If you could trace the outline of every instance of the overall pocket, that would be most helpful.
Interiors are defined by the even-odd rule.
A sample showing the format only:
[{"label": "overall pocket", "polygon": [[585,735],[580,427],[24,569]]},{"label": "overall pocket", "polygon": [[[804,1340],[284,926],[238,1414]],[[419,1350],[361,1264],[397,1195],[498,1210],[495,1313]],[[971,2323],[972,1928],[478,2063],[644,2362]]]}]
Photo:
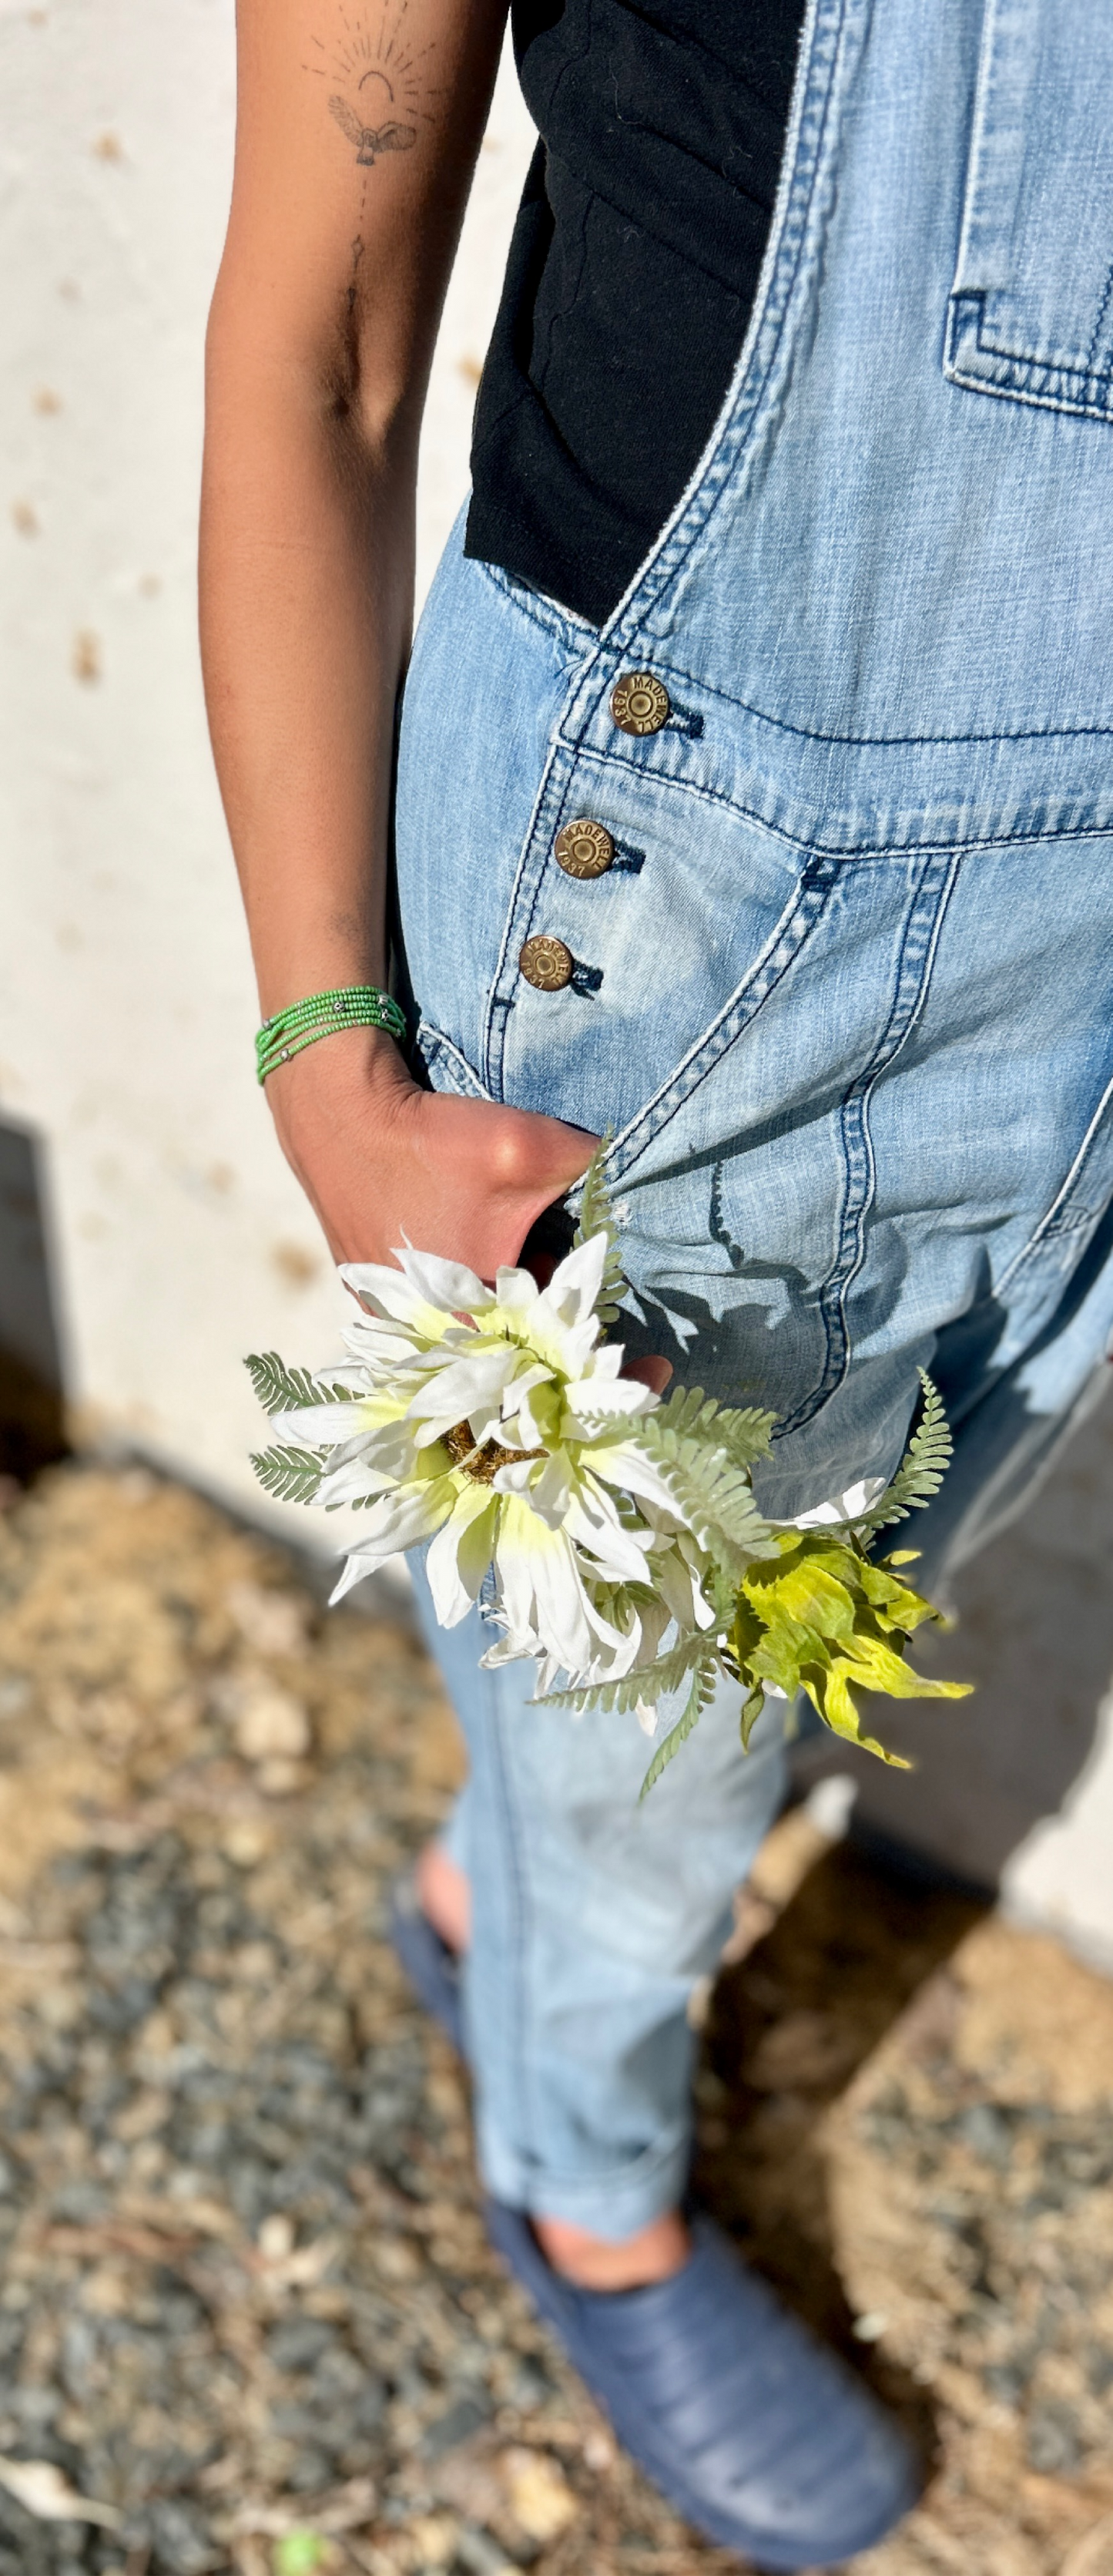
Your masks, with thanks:
[{"label": "overall pocket", "polygon": [[1057,410],[1105,420],[1113,405],[1113,10],[1064,6],[1062,0],[986,0],[958,262],[947,314],[944,372],[955,385]]},{"label": "overall pocket", "polygon": [[1100,1267],[1109,1259],[1110,1210],[1113,1205],[1113,1080],[1108,1079],[1064,1181],[1029,1240],[1000,1281],[997,1294],[1009,1315],[1007,1338],[998,1354],[999,1363],[1017,1356],[1034,1330],[1054,1316],[1075,1281],[1074,1295],[1087,1291],[1095,1257]]}]

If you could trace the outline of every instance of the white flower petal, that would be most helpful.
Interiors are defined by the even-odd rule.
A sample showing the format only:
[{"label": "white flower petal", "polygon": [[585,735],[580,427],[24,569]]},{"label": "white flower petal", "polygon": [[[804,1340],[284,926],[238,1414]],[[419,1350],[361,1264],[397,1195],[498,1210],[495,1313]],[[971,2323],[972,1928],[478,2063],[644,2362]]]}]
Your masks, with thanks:
[{"label": "white flower petal", "polygon": [[360,1457],[330,1468],[323,1475],[314,1499],[322,1508],[333,1509],[349,1504],[362,1504],[386,1491],[394,1491],[397,1479],[380,1477]]},{"label": "white flower petal", "polygon": [[609,1422],[643,1416],[657,1408],[660,1398],[648,1387],[629,1379],[597,1382],[589,1378],[571,1383],[564,1390],[566,1412],[562,1418],[562,1436],[568,1439],[590,1441],[600,1437]]},{"label": "white flower petal", "polygon": [[869,1477],[860,1480],[837,1498],[826,1501],[808,1512],[798,1515],[791,1522],[781,1525],[805,1529],[846,1523],[861,1516],[884,1489],[885,1479],[880,1477]]},{"label": "white flower petal", "polygon": [[270,1431],[279,1438],[306,1441],[317,1447],[337,1447],[356,1435],[370,1435],[366,1406],[357,1402],[295,1407],[271,1417]]},{"label": "white flower petal", "polygon": [[596,1348],[592,1353],[587,1373],[592,1379],[613,1380],[621,1374],[625,1358],[625,1345],[620,1343],[608,1342]]},{"label": "white flower petal", "polygon": [[496,1274],[495,1292],[498,1305],[508,1311],[525,1312],[536,1303],[540,1293],[536,1279],[527,1269],[501,1265]]},{"label": "white flower petal", "polygon": [[[541,1653],[539,1642],[531,1633],[528,1637],[518,1637],[508,1633],[495,1639],[480,1658],[480,1669],[492,1670],[515,1661],[536,1657]],[[552,1669],[548,1664],[541,1669]]]},{"label": "white flower petal", "polygon": [[346,1347],[353,1356],[353,1361],[366,1371],[373,1380],[379,1380],[387,1371],[409,1370],[420,1357],[424,1347],[420,1336],[413,1331],[374,1315],[360,1311],[355,1313],[347,1325],[343,1336]]},{"label": "white flower petal", "polygon": [[553,1373],[551,1365],[541,1360],[531,1360],[519,1350],[515,1357],[513,1374],[508,1381],[503,1395],[502,1408],[505,1415],[511,1415],[518,1403],[539,1385],[552,1383]]},{"label": "white flower petal", "polygon": [[495,1474],[495,1489],[527,1499],[530,1507],[550,1529],[560,1529],[568,1509],[570,1489],[570,1470],[567,1458],[554,1454],[539,1462],[525,1460],[509,1462]]},{"label": "white flower petal", "polygon": [[591,1652],[591,1626],[586,1598],[570,1542],[555,1533],[548,1546],[537,1550],[534,1577],[538,1630],[549,1651],[566,1671],[574,1673],[589,1660]]},{"label": "white flower petal", "polygon": [[502,1435],[509,1445],[529,1450],[545,1448],[544,1424],[537,1420],[528,1393],[520,1399],[516,1413],[504,1417],[501,1426]]},{"label": "white flower petal", "polygon": [[608,1248],[606,1231],[601,1230],[578,1246],[559,1263],[538,1303],[563,1324],[574,1325],[594,1315],[594,1309],[600,1292]]},{"label": "white flower petal", "polygon": [[616,1512],[605,1508],[602,1487],[592,1491],[588,1480],[582,1479],[569,1498],[565,1521],[569,1535],[577,1544],[590,1550],[606,1580],[619,1583],[625,1581],[652,1582],[653,1576],[646,1563],[646,1548],[635,1531],[624,1528]]},{"label": "white flower petal", "polygon": [[472,1609],[491,1559],[498,1520],[498,1507],[489,1490],[475,1485],[470,1490],[459,1494],[450,1518],[444,1522],[429,1548],[425,1563],[436,1616],[441,1625],[450,1629]]},{"label": "white flower petal", "polygon": [[592,1472],[608,1483],[645,1499],[678,1522],[684,1518],[659,1469],[640,1449],[635,1439],[594,1444],[589,1452]]},{"label": "white flower petal", "polygon": [[494,1302],[492,1293],[472,1270],[464,1265],[407,1247],[397,1255],[407,1278],[430,1305],[440,1308],[449,1316],[463,1312],[472,1315],[488,1311]]},{"label": "white flower petal", "polygon": [[329,1598],[334,1604],[369,1573],[374,1571],[390,1556],[410,1548],[433,1535],[451,1510],[455,1491],[446,1477],[407,1491],[404,1496],[384,1496],[368,1513],[359,1543],[350,1551],[341,1575]]},{"label": "white flower petal", "polygon": [[494,1348],[480,1351],[473,1356],[450,1358],[442,1368],[431,1375],[410,1399],[407,1410],[411,1416],[444,1422],[447,1428],[501,1397],[502,1389],[512,1373],[516,1355],[512,1345],[501,1344]]},{"label": "white flower petal", "polygon": [[449,1314],[423,1296],[401,1269],[378,1264],[342,1264],[338,1275],[375,1317],[384,1317],[412,1327],[426,1338],[439,1339],[441,1332],[450,1319]]}]

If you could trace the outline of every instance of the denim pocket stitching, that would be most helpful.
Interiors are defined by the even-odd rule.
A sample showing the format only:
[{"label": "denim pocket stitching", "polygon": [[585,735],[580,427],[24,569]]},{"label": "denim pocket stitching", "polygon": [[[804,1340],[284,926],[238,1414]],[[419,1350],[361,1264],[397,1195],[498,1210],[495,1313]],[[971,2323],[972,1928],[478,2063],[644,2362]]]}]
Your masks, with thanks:
[{"label": "denim pocket stitching", "polygon": [[1113,1106],[1113,1080],[1113,1076],[1107,1084],[1074,1159],[1060,1188],[1031,1236],[1006,1269],[996,1287],[995,1294],[1000,1299],[1022,1269],[1047,1243],[1081,1232],[1100,1219],[1103,1208],[1080,1216],[1077,1222],[1063,1223],[1059,1220],[1081,1180]]},{"label": "denim pocket stitching", "polygon": [[607,1156],[608,1177],[616,1182],[625,1176],[636,1159],[674,1117],[784,979],[824,913],[839,871],[838,861],[822,858],[809,862],[761,953],[714,1019],[657,1091],[613,1141]]},{"label": "denim pocket stitching", "polygon": [[[611,750],[603,752],[588,743],[574,748],[562,737],[562,747],[579,766],[631,777],[653,790],[682,795],[755,824],[798,854],[804,851],[855,864],[955,851],[962,853],[1042,844],[1047,841],[1105,839],[1113,832],[1113,802],[1105,821],[1049,822],[1043,827],[1030,820],[1012,829],[972,832],[968,829],[932,839],[923,836],[925,827],[909,839],[896,838],[893,829],[879,838],[837,842],[822,839],[818,823],[794,831],[764,806],[703,782],[663,771]],[[994,737],[939,737],[940,741],[1031,739],[1021,735]],[[1074,729],[1106,736],[1113,727]],[[854,738],[816,736],[808,739],[850,741]],[[909,737],[930,747],[931,738]],[[760,710],[743,709],[760,716]],[[784,727],[793,733],[803,729]]]},{"label": "denim pocket stitching", "polygon": [[944,920],[962,860],[956,851],[947,863],[942,856],[931,858],[923,871],[906,916],[899,947],[890,1008],[883,1033],[867,1066],[845,1090],[839,1114],[844,1176],[835,1261],[817,1296],[827,1346],[824,1368],[816,1388],[776,1428],[779,1439],[807,1425],[836,1392],[848,1373],[852,1354],[846,1300],[865,1258],[867,1221],[876,1195],[876,1168],[870,1126],[870,1108],[878,1083],[894,1067],[920,1016],[927,998]]},{"label": "denim pocket stitching", "polygon": [[[962,388],[1073,416],[1107,421],[1113,414],[1113,381],[1108,374],[1089,372],[1021,352],[986,348],[980,337],[985,295],[968,292],[950,298],[943,373],[948,380]],[[971,338],[983,366],[962,365],[963,347],[968,354]]]},{"label": "denim pocket stitching", "polygon": [[[1105,738],[1113,733],[1113,725],[1084,724],[1059,727],[1020,727],[993,732],[886,735],[834,733],[796,723],[718,687],[704,675],[689,672],[683,665],[665,655],[659,642],[647,635],[630,648],[643,656],[659,674],[675,679],[778,732],[804,741],[871,749],[983,744],[990,747],[1001,742],[1064,741],[1094,737]],[[597,756],[625,757],[632,765],[638,757],[633,750],[624,755],[601,755],[580,736],[564,735],[570,748]],[[997,389],[987,386],[979,388],[991,392]]]},{"label": "denim pocket stitching", "polygon": [[442,1059],[451,1078],[444,1087],[463,1097],[470,1097],[489,1102],[492,1096],[482,1083],[481,1078],[458,1047],[443,1032],[423,1018],[419,1024],[415,1043],[428,1071],[432,1060]]},{"label": "denim pocket stitching", "polygon": [[[1044,204],[1033,214],[1030,178],[1036,173],[1038,202],[1047,198],[1039,183],[1052,157],[1070,186],[1092,188],[1109,174],[1090,170],[1083,144],[1065,158],[1055,112],[1042,104],[1055,90],[1057,66],[1043,55],[1044,38],[1054,44],[1051,10],[1040,25],[1043,0],[984,0],[971,130],[963,179],[961,232],[945,322],[943,376],[963,388],[1078,417],[1108,419],[1113,411],[1113,384],[1095,361],[1108,304],[1113,271],[1105,269],[1092,328],[1079,318],[1078,297],[1087,291],[1085,268],[1054,280],[1053,316],[1044,297],[1031,302],[1033,278],[1047,279],[1049,251],[1061,235],[1064,206],[1057,207],[1058,232]],[[1068,110],[1071,80],[1094,84],[1091,62],[1074,39],[1065,74]],[[994,346],[986,330],[987,307],[992,315],[989,327],[1003,345]],[[1085,134],[1082,115],[1072,119]]]},{"label": "denim pocket stitching", "polygon": [[[1101,376],[1102,372],[1095,363],[1099,343],[1109,310],[1110,300],[1113,295],[1113,261],[1111,261],[1106,277],[1102,296],[1087,355],[1089,369],[1096,376]],[[1107,376],[1111,370],[1105,370]]]}]

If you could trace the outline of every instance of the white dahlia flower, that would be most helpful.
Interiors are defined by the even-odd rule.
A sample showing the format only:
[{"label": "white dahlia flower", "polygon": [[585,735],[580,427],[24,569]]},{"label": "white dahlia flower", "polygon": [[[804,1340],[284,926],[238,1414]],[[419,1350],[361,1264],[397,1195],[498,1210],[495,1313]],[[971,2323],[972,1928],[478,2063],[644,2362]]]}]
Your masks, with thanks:
[{"label": "white dahlia flower", "polygon": [[535,1660],[538,1693],[572,1708],[630,1709],[653,1734],[661,1706],[686,1687],[684,1705],[651,1759],[643,1794],[674,1756],[725,1679],[740,1687],[740,1734],[745,1747],[768,1698],[808,1697],[833,1732],[895,1761],[861,1726],[857,1691],[905,1699],[961,1697],[968,1686],[922,1677],[905,1660],[910,1636],[937,1612],[905,1580],[910,1551],[877,1552],[880,1532],[932,1501],[952,1450],[940,1396],[921,1370],[922,1412],[903,1461],[888,1486],[867,1477],[787,1523],[766,1520],[755,1501],[751,1469],[769,1450],[775,1417],[677,1386],[664,1400],[622,1374],[623,1347],[605,1340],[623,1283],[599,1151],[582,1184],[581,1238],[542,1291],[527,1269],[502,1268],[492,1289],[461,1265],[406,1247],[394,1267],[348,1265],[341,1273],[359,1305],[346,1337],[350,1358],[331,1372],[290,1371],[275,1352],[248,1360],[255,1389],[280,1438],[253,1461],[263,1486],[281,1498],[361,1509],[364,1531],[348,1554],[333,1600],[396,1553],[428,1542],[427,1566],[437,1619],[453,1627],[480,1597],[498,1635],[483,1661]]},{"label": "white dahlia flower", "polygon": [[427,1567],[437,1618],[448,1628],[464,1618],[493,1569],[493,1617],[504,1632],[485,1660],[536,1657],[543,1689],[563,1669],[585,1683],[615,1679],[653,1660],[669,1624],[687,1636],[714,1623],[703,1589],[708,1560],[663,1476],[637,1443],[636,1428],[660,1403],[649,1388],[621,1376],[623,1347],[601,1341],[609,1234],[601,1229],[567,1255],[543,1290],[525,1268],[502,1268],[492,1289],[462,1265],[406,1248],[395,1267],[347,1265],[341,1273],[362,1308],[345,1336],[351,1360],[337,1369],[297,1380],[307,1399],[275,1417],[279,1439],[308,1445],[316,1500],[326,1506],[354,1505],[366,1513],[365,1529],[347,1559],[334,1600],[395,1553],[430,1540]]}]

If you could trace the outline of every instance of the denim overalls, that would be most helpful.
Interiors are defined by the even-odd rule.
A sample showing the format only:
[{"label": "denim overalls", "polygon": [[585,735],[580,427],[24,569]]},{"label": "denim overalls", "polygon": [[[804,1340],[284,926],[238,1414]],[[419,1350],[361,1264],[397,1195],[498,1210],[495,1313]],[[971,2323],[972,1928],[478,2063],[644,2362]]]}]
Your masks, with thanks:
[{"label": "denim overalls", "polygon": [[[602,634],[450,544],[419,631],[404,703],[397,799],[398,890],[407,961],[431,1083],[608,1130],[633,1298],[629,1345],[668,1353],[681,1379],[775,1407],[781,1430],[761,1489],[771,1509],[791,1514],[897,1461],[925,1365],[940,1384],[956,1436],[956,1464],[925,1531],[927,1580],[1004,1518],[1087,1400],[1113,1325],[1113,17],[1047,0],[813,0],[805,28],[777,212],[752,323],[715,436],[652,554]],[[632,1720],[530,1710],[528,1677],[477,1675],[474,1631],[436,1641],[470,1740],[472,1780],[452,1836],[476,1893],[468,2004],[486,2178],[501,2197],[620,2236],[675,2198],[687,2159],[688,1990],[716,1956],[731,1896],[780,1795],[775,1727],[743,1763],[726,1693],[641,1810],[634,1803],[647,1749]],[[601,874],[569,875],[556,853],[565,825],[599,823],[614,852]]]}]

